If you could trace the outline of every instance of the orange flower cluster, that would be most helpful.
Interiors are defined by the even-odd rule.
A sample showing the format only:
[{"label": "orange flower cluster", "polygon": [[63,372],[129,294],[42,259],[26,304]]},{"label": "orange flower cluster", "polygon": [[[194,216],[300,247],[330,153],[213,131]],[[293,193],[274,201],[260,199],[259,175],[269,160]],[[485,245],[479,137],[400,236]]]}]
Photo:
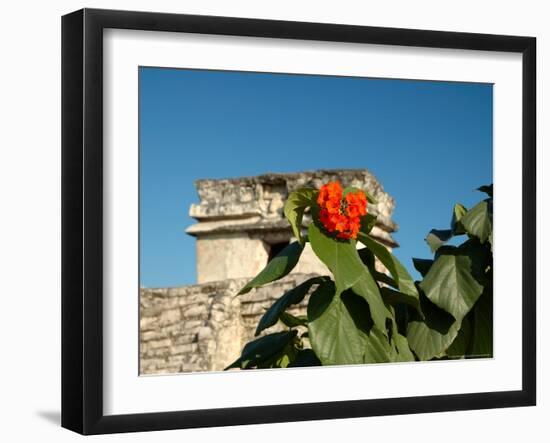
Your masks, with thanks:
[{"label": "orange flower cluster", "polygon": [[347,193],[344,198],[341,184],[337,181],[324,184],[320,190],[317,201],[320,209],[319,218],[326,230],[330,233],[336,233],[337,238],[346,239],[355,239],[360,229],[360,217],[366,215],[367,211],[367,201],[365,193],[361,191]]}]

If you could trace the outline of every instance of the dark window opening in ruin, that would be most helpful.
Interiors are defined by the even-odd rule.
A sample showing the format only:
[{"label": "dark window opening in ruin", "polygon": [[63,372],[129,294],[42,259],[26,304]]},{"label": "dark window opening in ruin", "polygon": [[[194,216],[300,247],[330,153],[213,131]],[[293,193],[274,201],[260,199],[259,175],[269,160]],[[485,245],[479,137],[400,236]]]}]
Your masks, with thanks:
[{"label": "dark window opening in ruin", "polygon": [[268,262],[269,262],[277,255],[287,246],[288,246],[290,242],[286,241],[287,242],[282,242],[268,245],[269,250],[268,257]]}]

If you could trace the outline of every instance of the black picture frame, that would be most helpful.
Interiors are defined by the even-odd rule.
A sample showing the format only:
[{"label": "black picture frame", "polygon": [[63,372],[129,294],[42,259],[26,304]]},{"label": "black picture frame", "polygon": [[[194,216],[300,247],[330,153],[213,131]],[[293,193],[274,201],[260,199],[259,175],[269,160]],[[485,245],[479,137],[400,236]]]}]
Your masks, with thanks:
[{"label": "black picture frame", "polygon": [[[525,406],[536,405],[536,38],[526,37],[417,30],[207,16],[83,9],[62,17],[62,426],[82,434],[94,434],[325,419]],[[522,118],[523,196],[522,219],[523,260],[522,305],[522,390],[493,392],[299,404],[274,405],[122,415],[103,415],[103,301],[102,297],[103,267],[103,107],[103,30],[108,28],[293,39],[509,52],[522,54],[523,77]]]}]

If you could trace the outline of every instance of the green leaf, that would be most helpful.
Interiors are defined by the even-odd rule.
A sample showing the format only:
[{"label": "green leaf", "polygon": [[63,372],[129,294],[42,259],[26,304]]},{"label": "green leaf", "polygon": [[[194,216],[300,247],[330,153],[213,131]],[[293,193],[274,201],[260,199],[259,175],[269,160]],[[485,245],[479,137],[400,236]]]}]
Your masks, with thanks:
[{"label": "green leaf", "polygon": [[287,246],[269,262],[263,270],[240,290],[238,294],[244,294],[255,288],[277,280],[287,275],[296,265],[303,250],[302,246],[297,242],[293,242]]},{"label": "green leaf", "polygon": [[335,284],[332,280],[328,280],[319,285],[313,292],[310,297],[307,309],[307,316],[309,325],[311,330],[311,322],[317,320],[317,318],[321,316],[330,305],[337,294]]},{"label": "green leaf", "polygon": [[376,205],[378,203],[376,199],[368,191],[364,190],[362,191],[365,193],[367,200],[370,204],[374,204]]},{"label": "green leaf", "polygon": [[372,273],[375,268],[375,258],[373,253],[368,248],[364,247],[364,248],[357,249],[360,258],[363,263],[371,272]]},{"label": "green leaf", "polygon": [[485,243],[492,232],[492,203],[486,200],[479,203],[471,209],[462,217],[461,222],[465,229],[469,234],[479,238],[481,243]]},{"label": "green leaf", "polygon": [[471,326],[467,316],[462,321],[461,327],[456,337],[452,343],[446,351],[446,355],[450,358],[455,359],[464,358],[466,355],[472,335]]},{"label": "green leaf", "polygon": [[436,251],[448,241],[453,235],[451,230],[440,230],[432,229],[427,236],[425,240],[428,244],[430,248],[432,253]]},{"label": "green leaf", "polygon": [[362,297],[367,301],[371,317],[373,319],[374,323],[381,331],[385,331],[386,323],[386,319],[392,317],[385,304],[381,296],[379,288],[368,270],[366,268],[361,278],[352,286],[351,290],[356,294]]},{"label": "green leaf", "polygon": [[493,356],[493,308],[492,291],[485,291],[476,304],[473,309],[473,331],[472,346],[468,356],[473,357],[482,357],[489,358]]},{"label": "green leaf", "polygon": [[477,190],[485,193],[490,197],[492,198],[493,196],[493,184],[489,184],[491,185],[484,185],[478,188],[477,189]]},{"label": "green leaf", "polygon": [[369,331],[368,335],[365,338],[366,346],[364,358],[364,363],[383,363],[392,361],[391,356],[392,349],[385,332],[382,331],[375,326],[373,326]]},{"label": "green leaf", "polygon": [[312,249],[321,261],[330,269],[334,276],[338,293],[340,293],[353,286],[362,276],[366,269],[360,258],[356,248],[356,244],[354,240],[344,241],[338,240],[327,236],[317,227],[315,223],[311,223],[309,227],[309,239]]},{"label": "green leaf", "polygon": [[358,236],[359,241],[372,251],[373,253],[388,270],[395,281],[399,290],[405,294],[409,295],[418,299],[418,292],[415,286],[413,279],[405,268],[393,254],[384,246],[373,239],[371,237],[360,232]]},{"label": "green leaf", "polygon": [[374,226],[375,226],[377,219],[377,217],[369,213],[364,216],[361,217],[360,222],[360,232],[361,232],[365,234],[369,234]]},{"label": "green leaf", "polygon": [[321,366],[321,363],[317,357],[312,349],[304,349],[297,352],[296,359],[287,367],[304,367]]},{"label": "green leaf", "polygon": [[374,255],[367,247],[358,249],[358,253],[362,262],[363,262],[375,280],[377,281],[396,288],[398,287],[397,283],[389,276],[383,273],[377,271],[375,267],[375,260]]},{"label": "green leaf", "polygon": [[388,340],[381,331],[377,329],[368,315],[369,309],[365,300],[349,291],[341,296],[337,295],[335,286],[330,281],[320,286],[311,296],[308,307],[308,319],[309,337],[313,350],[323,365],[360,364],[360,363],[387,362],[390,358],[390,346]]},{"label": "green leaf", "polygon": [[290,328],[307,325],[307,317],[302,315],[303,316],[295,316],[289,313],[285,312],[281,312],[279,318],[283,324]]},{"label": "green leaf", "polygon": [[414,355],[410,349],[407,338],[400,334],[399,331],[397,321],[393,318],[396,317],[394,307],[390,307],[392,315],[391,324],[391,335],[390,345],[391,349],[390,354],[390,361],[394,362],[398,362],[415,361]]},{"label": "green leaf", "polygon": [[398,286],[396,282],[389,276],[385,274],[369,268],[369,270],[371,274],[376,281],[392,287],[397,289]]},{"label": "green leaf", "polygon": [[305,209],[313,203],[318,192],[316,189],[308,188],[303,188],[290,193],[284,207],[284,213],[292,228],[294,235],[300,244],[303,246],[305,242],[301,234],[302,220]]},{"label": "green leaf", "polygon": [[271,368],[285,368],[289,366],[296,358],[297,354],[297,350],[294,346],[293,342],[291,340],[284,348],[271,357],[259,363],[257,366],[258,369]]},{"label": "green leaf", "polygon": [[285,348],[296,335],[296,330],[280,332],[261,337],[247,344],[243,349],[241,356],[233,363],[226,368],[226,369],[236,368],[247,369],[261,364],[267,361]]},{"label": "green leaf", "polygon": [[403,303],[408,305],[412,307],[421,313],[420,307],[419,296],[415,297],[405,293],[397,291],[387,287],[381,287],[380,290],[383,300],[393,306],[399,303]]},{"label": "green leaf", "polygon": [[457,321],[450,315],[429,301],[425,295],[421,293],[420,298],[421,309],[424,315],[424,320],[418,315],[413,316],[408,323],[407,334],[407,338],[411,349],[413,350],[420,360],[425,361],[429,360],[435,357],[441,357],[456,338],[461,323]]},{"label": "green leaf", "polygon": [[415,268],[422,276],[424,278],[433,264],[434,260],[429,259],[425,259],[413,258],[413,264]]},{"label": "green leaf", "polygon": [[414,355],[410,349],[407,338],[396,332],[392,337],[392,348],[391,361],[396,362],[406,362],[415,361]]},{"label": "green leaf", "polygon": [[356,327],[353,319],[335,289],[334,285],[324,284],[317,289],[311,296],[307,309],[309,337],[313,350],[323,365],[354,364],[364,363],[365,342],[364,338],[365,334]]},{"label": "green leaf", "polygon": [[429,300],[452,315],[459,323],[473,306],[483,291],[483,287],[472,274],[472,270],[476,275],[476,270],[471,268],[475,265],[469,255],[464,254],[463,250],[455,247],[455,251],[449,251],[445,254],[438,257],[430,269],[428,273],[420,285]]},{"label": "green leaf", "polygon": [[282,314],[289,306],[300,303],[313,285],[321,283],[327,279],[327,277],[314,277],[305,281],[288,291],[273,304],[263,315],[258,324],[255,334],[257,336],[264,330],[276,324]]},{"label": "green leaf", "polygon": [[375,281],[391,287],[397,289],[398,285],[395,280],[388,275],[377,271],[375,268],[375,263],[374,254],[367,247],[358,250],[358,252],[362,261],[367,267],[370,273]]},{"label": "green leaf", "polygon": [[367,269],[361,260],[354,241],[343,242],[326,236],[317,226],[312,223],[309,228],[309,237],[312,248],[319,258],[324,262],[334,275],[337,291],[338,295],[339,294],[350,288],[357,294],[362,297],[368,302],[372,317],[376,325],[383,331],[385,326],[385,319],[390,315],[383,302],[376,283]]},{"label": "green leaf", "polygon": [[453,213],[451,223],[451,230],[453,235],[460,235],[465,234],[465,230],[461,222],[462,217],[467,213],[467,208],[458,202],[453,209]]}]

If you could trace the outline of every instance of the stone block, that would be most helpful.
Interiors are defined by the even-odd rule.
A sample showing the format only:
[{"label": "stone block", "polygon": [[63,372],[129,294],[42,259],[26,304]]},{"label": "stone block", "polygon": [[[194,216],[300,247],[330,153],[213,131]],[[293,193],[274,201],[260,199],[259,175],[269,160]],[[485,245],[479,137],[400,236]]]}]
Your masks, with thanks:
[{"label": "stone block", "polygon": [[164,310],[160,313],[159,318],[159,327],[164,327],[179,322],[181,319],[181,312],[179,308],[174,309],[170,309]]}]

